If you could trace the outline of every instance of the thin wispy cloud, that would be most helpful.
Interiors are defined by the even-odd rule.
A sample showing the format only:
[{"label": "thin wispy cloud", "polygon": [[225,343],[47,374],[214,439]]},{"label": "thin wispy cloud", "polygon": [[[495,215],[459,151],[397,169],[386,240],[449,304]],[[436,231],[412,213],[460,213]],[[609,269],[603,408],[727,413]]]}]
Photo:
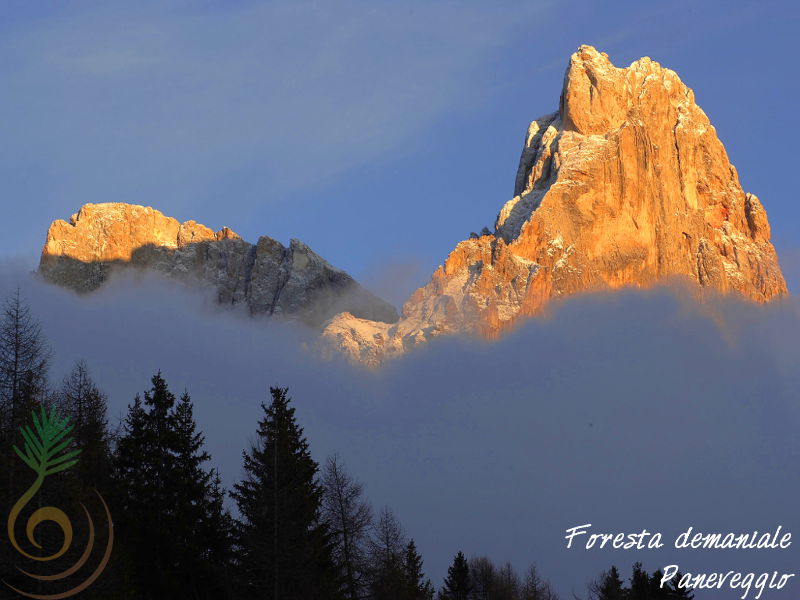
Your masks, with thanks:
[{"label": "thin wispy cloud", "polygon": [[[263,194],[262,205],[277,202],[287,190],[322,188],[326,179],[388,152],[412,152],[417,136],[444,112],[475,108],[487,91],[471,87],[471,79],[502,47],[511,34],[540,10],[540,6],[508,6],[506,10],[453,2],[406,5],[352,1],[343,3],[277,2],[198,9],[186,4],[84,4],[75,9],[27,21],[0,39],[0,72],[6,89],[0,100],[4,124],[0,160],[22,166],[30,163],[49,172],[60,199],[69,198],[72,205],[87,201],[155,202],[179,213],[217,194],[231,176],[247,179]],[[230,208],[253,209],[230,198]],[[57,204],[51,196],[39,202]]]}]

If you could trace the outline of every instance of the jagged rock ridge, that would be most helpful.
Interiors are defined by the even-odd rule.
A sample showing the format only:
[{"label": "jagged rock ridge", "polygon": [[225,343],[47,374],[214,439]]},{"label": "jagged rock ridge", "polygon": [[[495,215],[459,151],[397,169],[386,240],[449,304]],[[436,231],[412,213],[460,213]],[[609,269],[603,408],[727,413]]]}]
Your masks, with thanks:
[{"label": "jagged rock ridge", "polygon": [[176,279],[208,285],[217,290],[219,303],[246,305],[251,313],[296,317],[318,327],[335,314],[346,311],[366,319],[391,322],[398,320],[395,308],[362,287],[345,272],[332,266],[303,243],[293,239],[288,247],[267,236],[261,236],[256,244],[249,243],[226,227],[217,232],[193,221],[181,223],[152,208],[121,203],[85,204],[69,221],[57,220],[50,226],[42,253],[39,269],[45,280],[86,293],[99,287],[115,269],[135,267],[151,269]]},{"label": "jagged rock ridge", "polygon": [[583,291],[632,286],[648,286],[677,276],[694,282],[703,290],[736,293],[760,303],[786,294],[786,286],[771,242],[767,216],[757,197],[742,191],[738,176],[705,113],[696,105],[693,93],[674,72],[645,57],[624,68],[616,68],[604,53],[583,45],[570,57],[558,111],[533,121],[527,131],[512,198],[500,210],[493,232],[486,230],[459,243],[427,285],[417,290],[405,304],[398,324],[377,323],[344,313],[333,318],[322,334],[327,346],[342,349],[352,360],[373,365],[420,342],[444,333],[465,332],[491,337],[523,317],[536,314],[550,299]]}]

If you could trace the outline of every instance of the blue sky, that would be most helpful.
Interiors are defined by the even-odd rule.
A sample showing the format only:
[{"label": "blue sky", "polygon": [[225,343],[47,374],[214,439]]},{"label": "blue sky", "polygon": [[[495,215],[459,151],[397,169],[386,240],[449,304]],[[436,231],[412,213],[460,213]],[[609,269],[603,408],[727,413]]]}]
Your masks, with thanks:
[{"label": "blue sky", "polygon": [[217,229],[225,224],[252,241],[264,233],[285,242],[294,236],[398,303],[440,263],[456,242],[491,222],[510,195],[524,132],[529,121],[556,108],[569,54],[581,43],[594,44],[620,66],[646,55],[679,72],[715,125],[747,190],[758,195],[767,208],[780,258],[792,288],[800,284],[800,250],[795,187],[798,85],[794,43],[799,11],[792,2],[397,2],[292,2],[99,3],[0,2],[0,189],[6,209],[0,256],[24,256],[34,265],[50,220],[69,217],[84,202],[122,201],[151,205],[181,220],[194,219]]},{"label": "blue sky", "polygon": [[798,129],[796,36],[800,11],[790,2],[485,2],[336,2],[52,3],[0,2],[0,185],[6,222],[0,240],[0,290],[4,296],[21,282],[55,350],[54,382],[79,358],[85,358],[110,399],[114,421],[159,368],[175,390],[190,389],[211,451],[228,484],[239,476],[240,451],[268,385],[289,385],[318,460],[337,450],[366,486],[374,505],[391,504],[419,545],[437,586],[456,548],[523,564],[534,556],[567,599],[613,560],[626,569],[639,558],[652,570],[676,559],[692,569],[791,569],[799,550],[777,555],[571,554],[559,550],[564,528],[590,521],[609,529],[763,529],[796,521],[797,466],[798,308],[795,301],[761,309],[731,303],[715,323],[660,292],[583,296],[493,345],[445,339],[374,374],[314,360],[292,343],[297,333],[217,314],[185,291],[120,282],[84,298],[24,277],[36,262],[50,220],[67,217],[85,202],[122,201],[149,204],[177,218],[230,227],[251,240],[264,233],[286,242],[296,236],[397,303],[428,276],[458,241],[491,222],[510,196],[524,133],[530,120],[556,109],[567,58],[580,43],[594,44],[622,66],[646,54],[680,73],[715,126],[746,189],[762,198],[789,286],[800,290],[800,208],[795,198]]}]

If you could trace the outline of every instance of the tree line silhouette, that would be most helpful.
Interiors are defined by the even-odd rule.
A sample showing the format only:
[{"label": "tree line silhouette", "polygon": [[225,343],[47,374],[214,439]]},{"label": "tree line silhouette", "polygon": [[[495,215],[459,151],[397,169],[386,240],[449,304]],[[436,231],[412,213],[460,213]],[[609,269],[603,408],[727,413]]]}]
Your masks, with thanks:
[{"label": "tree line silhouette", "polygon": [[[23,446],[20,427],[29,423],[32,411],[54,407],[72,423],[71,445],[80,451],[77,465],[53,477],[35,507],[80,502],[97,508],[96,489],[107,499],[114,519],[115,550],[104,574],[80,597],[143,600],[179,599],[380,600],[559,600],[549,583],[533,565],[520,577],[511,564],[497,565],[485,556],[468,557],[457,551],[438,591],[424,573],[422,556],[390,508],[374,512],[359,481],[349,474],[339,456],[330,456],[322,466],[314,460],[286,388],[272,387],[258,423],[254,423],[255,439],[242,453],[243,477],[225,491],[194,418],[192,400],[187,390],[177,398],[160,372],[152,376],[149,389],[133,399],[122,422],[112,429],[107,414],[107,397],[92,380],[87,364],[80,360],[57,387],[47,383],[51,354],[38,322],[19,290],[5,299],[0,316],[0,503],[3,525],[11,507],[32,478],[11,448]],[[660,572],[648,575],[637,562],[627,587],[614,566],[587,587],[588,600],[656,600],[693,597],[691,592],[677,587],[677,575],[670,586],[660,587]],[[21,560],[6,539],[0,545],[0,580],[35,594],[56,593],[80,583],[80,571],[55,584],[25,577],[17,568]],[[47,521],[35,529],[39,549],[29,544],[29,551],[46,557],[63,544],[63,532]],[[74,546],[63,560],[77,560],[90,535],[76,528]],[[19,598],[4,585],[0,585],[0,598]],[[111,533],[99,525],[94,537],[101,538]],[[226,496],[236,504],[236,515],[226,506]]]}]

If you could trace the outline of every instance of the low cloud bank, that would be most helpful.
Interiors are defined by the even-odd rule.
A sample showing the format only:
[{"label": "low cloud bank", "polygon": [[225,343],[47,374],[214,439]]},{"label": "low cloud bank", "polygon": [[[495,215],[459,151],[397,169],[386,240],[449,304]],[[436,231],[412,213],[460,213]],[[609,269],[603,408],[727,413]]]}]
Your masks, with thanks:
[{"label": "low cloud bank", "polygon": [[[520,569],[534,560],[565,598],[584,593],[587,581],[615,562],[626,576],[633,562],[641,560],[649,571],[678,563],[683,571],[793,572],[800,557],[800,530],[797,519],[800,364],[800,314],[794,300],[763,308],[722,299],[703,309],[667,290],[583,296],[564,302],[546,318],[534,319],[496,343],[453,338],[438,340],[376,372],[319,360],[309,349],[314,337],[301,328],[244,317],[216,307],[211,299],[151,277],[117,279],[93,295],[82,297],[40,282],[17,265],[0,265],[0,294],[21,286],[55,351],[52,378],[56,382],[78,358],[86,358],[96,380],[110,396],[112,420],[117,421],[136,392],[148,388],[150,376],[160,368],[174,392],[189,389],[213,459],[229,485],[239,477],[241,453],[253,433],[270,385],[288,386],[317,461],[338,451],[375,506],[390,505],[418,544],[437,588],[455,551],[488,555],[498,562],[510,560]],[[671,542],[690,526],[702,532],[772,531],[780,524],[797,536],[789,550],[674,550]],[[565,529],[592,522],[592,533],[662,531],[665,544],[663,550],[625,551],[566,549]],[[765,592],[763,598],[797,596],[797,576],[780,592]],[[740,597],[742,591],[703,592],[703,597]]]}]

